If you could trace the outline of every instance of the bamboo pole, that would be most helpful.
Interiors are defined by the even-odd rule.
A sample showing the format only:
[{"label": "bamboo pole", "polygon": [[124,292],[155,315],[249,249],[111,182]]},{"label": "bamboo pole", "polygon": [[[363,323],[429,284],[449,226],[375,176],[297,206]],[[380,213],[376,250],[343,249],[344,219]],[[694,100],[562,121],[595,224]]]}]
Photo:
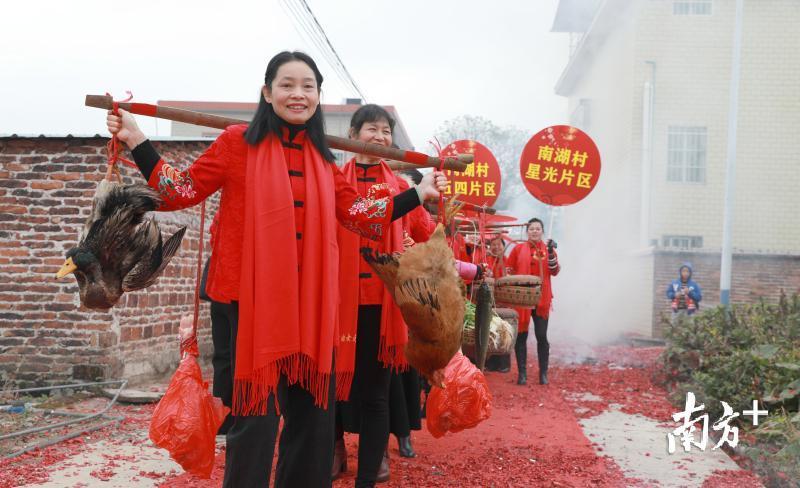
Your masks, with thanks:
[{"label": "bamboo pole", "polygon": [[[223,130],[231,125],[242,124],[247,124],[249,121],[239,119],[157,105],[132,102],[119,102],[119,107],[134,114],[204,126]],[[415,166],[430,167],[439,167],[443,165],[439,158],[421,153],[361,142],[336,136],[326,135],[326,139],[330,147],[341,150],[409,163]],[[444,163],[443,168],[461,172],[472,162],[472,155],[465,154],[457,157],[446,157]],[[113,100],[111,96],[103,95],[86,95],[85,105],[91,107],[111,110],[113,106]]]},{"label": "bamboo pole", "polygon": [[[438,164],[428,164],[420,165],[389,159],[385,161],[390,168],[394,171],[406,170],[411,169],[416,169],[420,167],[424,167],[439,168]],[[445,160],[445,165],[444,169],[449,169],[454,171],[461,172],[465,169],[468,164],[472,163],[474,156],[471,154],[461,154],[455,157],[460,162],[464,163],[463,168],[455,164],[449,163],[449,158]]]}]

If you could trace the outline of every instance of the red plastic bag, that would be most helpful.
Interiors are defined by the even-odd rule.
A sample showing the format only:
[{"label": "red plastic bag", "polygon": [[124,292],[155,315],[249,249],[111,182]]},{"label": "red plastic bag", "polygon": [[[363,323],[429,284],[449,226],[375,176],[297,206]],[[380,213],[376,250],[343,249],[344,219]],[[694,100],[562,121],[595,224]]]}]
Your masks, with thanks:
[{"label": "red plastic bag", "polygon": [[[165,394],[154,411],[150,426],[149,436],[156,446],[166,449],[172,458],[188,472],[205,479],[210,477],[215,457],[215,440],[217,431],[228,413],[229,409],[223,405],[220,399],[212,396],[208,389],[208,383],[203,381],[202,374],[196,359],[197,353],[196,342],[183,340],[181,346],[182,358]],[[185,332],[186,316],[181,322],[181,333]],[[188,324],[191,328],[191,316]]]},{"label": "red plastic bag", "polygon": [[484,376],[480,370],[475,366],[459,351],[451,360],[445,370],[445,389],[433,387],[427,399],[426,414],[428,431],[436,438],[442,437],[448,431],[453,433],[476,426],[491,415],[492,403],[492,397]]}]

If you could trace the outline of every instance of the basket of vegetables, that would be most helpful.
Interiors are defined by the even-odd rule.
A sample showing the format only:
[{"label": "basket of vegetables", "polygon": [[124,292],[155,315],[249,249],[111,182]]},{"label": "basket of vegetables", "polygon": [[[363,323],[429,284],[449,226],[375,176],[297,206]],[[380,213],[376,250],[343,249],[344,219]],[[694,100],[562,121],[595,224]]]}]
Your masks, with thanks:
[{"label": "basket of vegetables", "polygon": [[[513,349],[516,338],[518,321],[516,311],[509,309],[500,308],[494,310],[492,316],[489,329],[489,334],[488,355],[498,355],[507,354]],[[466,355],[468,351],[474,351],[476,342],[475,337],[475,305],[471,302],[467,301],[466,306],[464,329],[462,340],[463,347]]]}]

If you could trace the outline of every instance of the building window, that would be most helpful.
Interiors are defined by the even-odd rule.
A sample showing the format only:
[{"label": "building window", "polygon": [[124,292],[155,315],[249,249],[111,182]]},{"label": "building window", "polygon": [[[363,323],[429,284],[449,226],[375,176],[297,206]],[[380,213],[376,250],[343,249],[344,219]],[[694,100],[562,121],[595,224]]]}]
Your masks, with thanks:
[{"label": "building window", "polygon": [[712,9],[712,0],[695,0],[691,1],[677,0],[673,0],[673,15],[711,15]]},{"label": "building window", "polygon": [[671,182],[681,182],[704,183],[706,171],[707,131],[705,127],[669,126],[668,134],[667,180]]},{"label": "building window", "polygon": [[668,235],[662,237],[662,247],[667,249],[686,250],[703,248],[703,240],[702,236],[682,236]]}]

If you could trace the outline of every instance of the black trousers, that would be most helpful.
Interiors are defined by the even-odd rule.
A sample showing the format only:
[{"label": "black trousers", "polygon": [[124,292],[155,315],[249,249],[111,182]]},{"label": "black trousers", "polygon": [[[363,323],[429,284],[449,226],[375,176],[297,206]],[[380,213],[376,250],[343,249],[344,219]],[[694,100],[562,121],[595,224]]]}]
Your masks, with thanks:
[{"label": "black trousers", "polygon": [[[220,398],[225,406],[232,407],[233,375],[231,330],[232,326],[229,310],[230,306],[221,302],[210,301],[211,330],[213,346],[212,364],[213,370],[213,384],[212,391],[214,396]],[[219,430],[219,434],[226,434],[233,422],[233,417],[228,415]]]},{"label": "black trousers", "polygon": [[359,433],[358,468],[355,487],[371,487],[375,485],[378,472],[387,445],[389,433],[389,401],[390,369],[384,367],[378,359],[380,339],[381,305],[361,305],[358,312],[355,370],[349,402],[338,402],[337,429],[339,436],[344,430]]},{"label": "black trousers", "polygon": [[[285,378],[281,378],[277,389],[277,393],[284,421],[279,444],[279,453],[274,486],[278,488],[303,487],[330,487],[333,450],[334,416],[334,394],[330,394],[328,409],[316,408],[312,395],[297,385],[287,385]],[[280,419],[275,410],[275,400],[271,395],[267,414],[260,416],[233,416],[233,423],[226,436],[226,461],[223,488],[268,488]],[[220,312],[225,314],[231,325],[230,332],[231,372],[235,366],[236,338],[238,327],[238,303],[221,304]],[[335,375],[331,375],[330,392],[335,392]]]},{"label": "black trousers", "polygon": [[389,395],[389,412],[390,432],[399,438],[410,436],[411,430],[421,430],[421,409],[420,398],[422,389],[419,374],[416,369],[410,368],[406,371],[401,373],[391,373]]},{"label": "black trousers", "polygon": [[[550,347],[547,335],[548,323],[549,319],[538,316],[534,313],[532,317],[534,324],[534,332],[537,343],[537,357],[541,369],[543,364],[546,371],[549,360],[549,353]],[[517,335],[515,346],[518,361],[520,357],[520,351],[527,348],[528,331]]]},{"label": "black trousers", "polygon": [[540,366],[545,363],[544,369],[547,369],[547,363],[549,359],[550,344],[547,337],[548,323],[549,319],[538,316],[534,313],[532,317],[534,324],[534,331],[537,343],[537,354]]}]

